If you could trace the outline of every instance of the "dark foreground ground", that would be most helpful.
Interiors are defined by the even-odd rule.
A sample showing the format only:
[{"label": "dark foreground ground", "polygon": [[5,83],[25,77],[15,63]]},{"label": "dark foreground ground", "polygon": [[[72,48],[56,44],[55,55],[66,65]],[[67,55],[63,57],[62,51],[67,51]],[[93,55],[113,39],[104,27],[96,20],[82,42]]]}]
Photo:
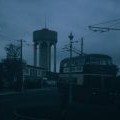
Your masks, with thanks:
[{"label": "dark foreground ground", "polygon": [[119,106],[118,106],[114,104],[98,104],[88,103],[84,104],[74,102],[70,105],[63,102],[61,102],[61,99],[56,88],[51,88],[47,89],[38,90],[30,91],[26,91],[22,93],[2,94],[0,96],[0,120],[120,120],[120,117]]},{"label": "dark foreground ground", "polygon": [[[119,111],[115,110],[112,106],[100,106],[86,105],[78,104],[80,105],[74,104],[73,104],[69,106],[65,109],[64,110],[57,106],[38,106],[30,107],[22,109],[22,108],[17,111],[19,114],[17,118],[26,118],[26,120],[38,119],[39,120],[39,119],[52,120],[75,120],[73,119],[78,120],[118,120],[120,119],[120,115]],[[21,115],[23,116],[19,116],[19,115]]]}]

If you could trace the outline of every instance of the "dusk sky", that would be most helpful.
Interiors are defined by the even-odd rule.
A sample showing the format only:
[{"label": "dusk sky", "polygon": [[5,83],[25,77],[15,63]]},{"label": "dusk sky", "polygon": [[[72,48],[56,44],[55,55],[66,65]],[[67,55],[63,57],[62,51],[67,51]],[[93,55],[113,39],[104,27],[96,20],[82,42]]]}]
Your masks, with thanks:
[{"label": "dusk sky", "polygon": [[[74,40],[79,40],[79,42],[81,37],[85,38],[84,39],[84,47],[85,53],[102,53],[107,54],[113,57],[114,62],[118,65],[120,65],[120,54],[119,50],[120,46],[120,31],[112,31],[101,33],[97,32],[97,33],[89,30],[87,26],[107,21],[120,18],[120,1],[118,0],[0,0],[0,51],[1,51],[0,55],[0,59],[1,59],[5,56],[5,52],[4,47],[11,42],[15,43],[17,44],[16,40],[23,39],[27,42],[24,43],[23,52],[23,56],[26,61],[30,64],[33,64],[33,50],[32,46],[28,46],[27,43],[32,44],[32,34],[34,30],[38,30],[44,28],[45,26],[45,17],[46,19],[46,24],[48,29],[54,30],[58,32],[57,56],[58,65],[59,67],[59,62],[64,58],[69,55],[68,52],[63,52],[62,48],[63,48],[65,44],[69,43],[68,35],[69,35],[72,30],[74,36]],[[73,45],[78,49],[80,49],[80,43],[77,43]],[[120,29],[120,24],[117,24],[116,27]]]}]

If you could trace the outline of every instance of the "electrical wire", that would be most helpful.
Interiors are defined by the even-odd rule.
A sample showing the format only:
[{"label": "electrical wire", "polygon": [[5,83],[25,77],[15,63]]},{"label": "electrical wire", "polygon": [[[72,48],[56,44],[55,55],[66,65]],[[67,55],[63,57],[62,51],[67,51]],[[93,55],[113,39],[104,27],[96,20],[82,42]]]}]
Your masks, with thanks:
[{"label": "electrical wire", "polygon": [[108,23],[106,24],[111,23],[118,21],[120,21],[120,18],[112,20],[111,20],[99,23],[91,25],[94,26],[104,24]]}]

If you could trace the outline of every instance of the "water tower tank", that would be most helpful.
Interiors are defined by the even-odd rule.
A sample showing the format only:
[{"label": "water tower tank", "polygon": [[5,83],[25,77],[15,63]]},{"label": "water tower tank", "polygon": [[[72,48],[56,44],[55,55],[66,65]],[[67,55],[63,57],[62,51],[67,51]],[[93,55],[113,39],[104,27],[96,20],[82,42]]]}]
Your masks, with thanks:
[{"label": "water tower tank", "polygon": [[56,71],[56,49],[57,37],[57,33],[58,32],[54,31],[44,28],[45,29],[34,31],[33,34],[34,50],[34,64],[36,67],[37,63],[37,47],[39,47],[38,52],[39,52],[38,57],[39,55],[39,66],[44,68],[48,70],[49,72],[51,68],[51,47],[53,44],[54,48],[54,71]]}]

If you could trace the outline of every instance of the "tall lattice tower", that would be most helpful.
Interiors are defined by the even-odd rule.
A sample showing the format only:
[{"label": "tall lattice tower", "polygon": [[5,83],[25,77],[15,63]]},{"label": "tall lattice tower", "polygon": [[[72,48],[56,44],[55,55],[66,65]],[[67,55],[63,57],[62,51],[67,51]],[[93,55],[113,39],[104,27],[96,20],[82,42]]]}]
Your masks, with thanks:
[{"label": "tall lattice tower", "polygon": [[34,66],[37,66],[37,60],[38,60],[37,56],[39,56],[39,66],[44,68],[49,71],[51,70],[51,47],[54,46],[54,72],[56,72],[56,50],[57,36],[57,32],[55,31],[50,30],[46,28],[43,28],[45,29],[34,31],[33,34],[34,50]]}]

